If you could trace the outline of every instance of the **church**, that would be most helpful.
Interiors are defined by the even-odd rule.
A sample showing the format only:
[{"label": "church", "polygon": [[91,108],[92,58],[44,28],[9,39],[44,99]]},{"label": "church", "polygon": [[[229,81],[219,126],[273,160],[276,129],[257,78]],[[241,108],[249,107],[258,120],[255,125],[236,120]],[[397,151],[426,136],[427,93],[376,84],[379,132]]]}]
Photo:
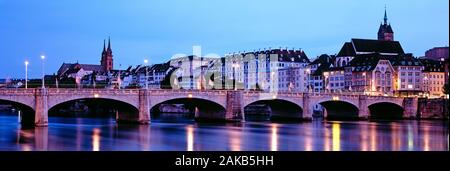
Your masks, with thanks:
[{"label": "church", "polygon": [[104,40],[103,49],[100,62],[100,65],[92,64],[81,64],[77,62],[78,63],[63,63],[59,69],[57,73],[58,78],[61,79],[67,78],[71,78],[75,79],[76,84],[79,85],[81,84],[81,81],[85,76],[93,74],[98,75],[106,75],[114,70],[113,59],[113,54],[111,46],[111,42],[109,38],[108,40],[108,44],[106,48],[106,40]]}]

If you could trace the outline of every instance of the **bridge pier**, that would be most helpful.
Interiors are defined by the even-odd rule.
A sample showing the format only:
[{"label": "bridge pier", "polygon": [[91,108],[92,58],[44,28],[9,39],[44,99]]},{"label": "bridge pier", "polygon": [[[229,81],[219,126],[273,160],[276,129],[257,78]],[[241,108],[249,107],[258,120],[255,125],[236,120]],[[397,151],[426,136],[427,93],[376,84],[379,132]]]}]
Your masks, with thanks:
[{"label": "bridge pier", "polygon": [[358,100],[358,119],[363,120],[368,120],[370,117],[370,112],[367,105],[367,96],[359,95]]},{"label": "bridge pier", "polygon": [[310,102],[309,95],[307,94],[303,94],[302,99],[303,97],[303,109],[302,116],[304,120],[312,120],[313,118],[313,107],[310,106]]},{"label": "bridge pier", "polygon": [[149,93],[148,89],[144,89],[146,90],[140,90],[139,93],[139,114],[138,123],[143,124],[149,124],[151,120],[150,115],[149,103],[150,98],[149,97]]},{"label": "bridge pier", "polygon": [[227,94],[226,102],[226,106],[225,121],[238,122],[246,121],[245,120],[244,115],[243,96],[243,92],[239,91],[228,91]]},{"label": "bridge pier", "polygon": [[48,126],[48,90],[44,88],[42,89],[36,89],[35,92],[35,126],[40,127],[44,127]]},{"label": "bridge pier", "polygon": [[417,117],[418,107],[418,98],[416,97],[413,97],[409,98],[404,98],[403,103],[403,110],[404,108],[403,117],[405,119],[415,119]]}]

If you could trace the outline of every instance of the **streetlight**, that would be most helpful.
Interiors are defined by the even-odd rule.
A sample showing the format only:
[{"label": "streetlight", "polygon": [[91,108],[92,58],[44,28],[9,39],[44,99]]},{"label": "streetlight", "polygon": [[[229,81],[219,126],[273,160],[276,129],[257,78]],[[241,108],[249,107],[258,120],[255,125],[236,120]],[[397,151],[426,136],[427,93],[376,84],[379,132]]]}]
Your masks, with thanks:
[{"label": "streetlight", "polygon": [[325,78],[323,88],[324,86],[324,92],[327,93],[328,91],[328,86],[329,80],[328,82],[329,73],[327,72],[325,72],[324,75]]},{"label": "streetlight", "polygon": [[46,57],[43,55],[39,56],[41,57],[42,63],[42,87],[44,90],[45,86],[45,80],[44,82],[45,76],[45,70],[44,66],[45,68],[44,62]]},{"label": "streetlight", "polygon": [[311,70],[312,69],[308,68],[307,67],[306,72],[308,75],[308,81],[307,79],[308,83],[307,84],[308,91],[309,93],[311,89],[312,90],[311,80],[310,76],[311,78]]},{"label": "streetlight", "polygon": [[28,80],[28,69],[29,61],[27,60],[24,62],[25,66],[25,89],[28,89],[28,82],[27,84]]},{"label": "streetlight", "polygon": [[148,64],[149,62],[146,58],[144,61],[146,69],[145,74],[145,86],[147,90],[148,88]]}]

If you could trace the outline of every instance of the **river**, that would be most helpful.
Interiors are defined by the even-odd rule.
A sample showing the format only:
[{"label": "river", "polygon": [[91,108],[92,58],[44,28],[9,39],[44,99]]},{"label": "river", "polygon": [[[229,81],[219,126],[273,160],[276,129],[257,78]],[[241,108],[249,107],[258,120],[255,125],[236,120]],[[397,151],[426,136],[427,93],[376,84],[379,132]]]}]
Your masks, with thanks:
[{"label": "river", "polygon": [[252,122],[221,124],[213,123],[203,124],[188,120],[178,120],[174,122],[154,119],[150,125],[117,125],[113,119],[95,118],[67,118],[49,117],[49,127],[39,128],[22,128],[18,122],[16,116],[8,115],[0,115],[0,151],[449,151],[449,133],[448,122],[438,121],[412,121],[378,122],[359,121],[349,122],[317,121],[297,123]]}]

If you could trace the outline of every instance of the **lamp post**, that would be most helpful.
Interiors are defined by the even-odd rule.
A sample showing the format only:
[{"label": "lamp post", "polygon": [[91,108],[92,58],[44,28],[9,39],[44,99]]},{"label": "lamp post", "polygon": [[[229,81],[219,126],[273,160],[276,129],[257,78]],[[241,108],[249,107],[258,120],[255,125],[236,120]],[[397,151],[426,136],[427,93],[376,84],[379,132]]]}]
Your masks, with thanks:
[{"label": "lamp post", "polygon": [[307,78],[308,76],[307,83],[307,88],[309,93],[312,88],[312,86],[310,82],[311,80],[310,79],[311,73],[310,75],[311,71],[308,67],[306,70],[307,75],[308,74]]},{"label": "lamp post", "polygon": [[146,58],[144,61],[146,69],[145,74],[145,88],[148,89],[148,62],[149,62]]},{"label": "lamp post", "polygon": [[328,86],[329,80],[328,82],[329,73],[327,72],[325,72],[324,75],[325,78],[323,88],[324,86],[324,93],[327,93],[328,91]]},{"label": "lamp post", "polygon": [[42,87],[44,90],[45,86],[45,67],[44,62],[46,57],[43,55],[39,56],[41,57],[42,63]]},{"label": "lamp post", "polygon": [[27,60],[24,62],[25,66],[25,89],[28,89],[28,69],[29,61]]}]

